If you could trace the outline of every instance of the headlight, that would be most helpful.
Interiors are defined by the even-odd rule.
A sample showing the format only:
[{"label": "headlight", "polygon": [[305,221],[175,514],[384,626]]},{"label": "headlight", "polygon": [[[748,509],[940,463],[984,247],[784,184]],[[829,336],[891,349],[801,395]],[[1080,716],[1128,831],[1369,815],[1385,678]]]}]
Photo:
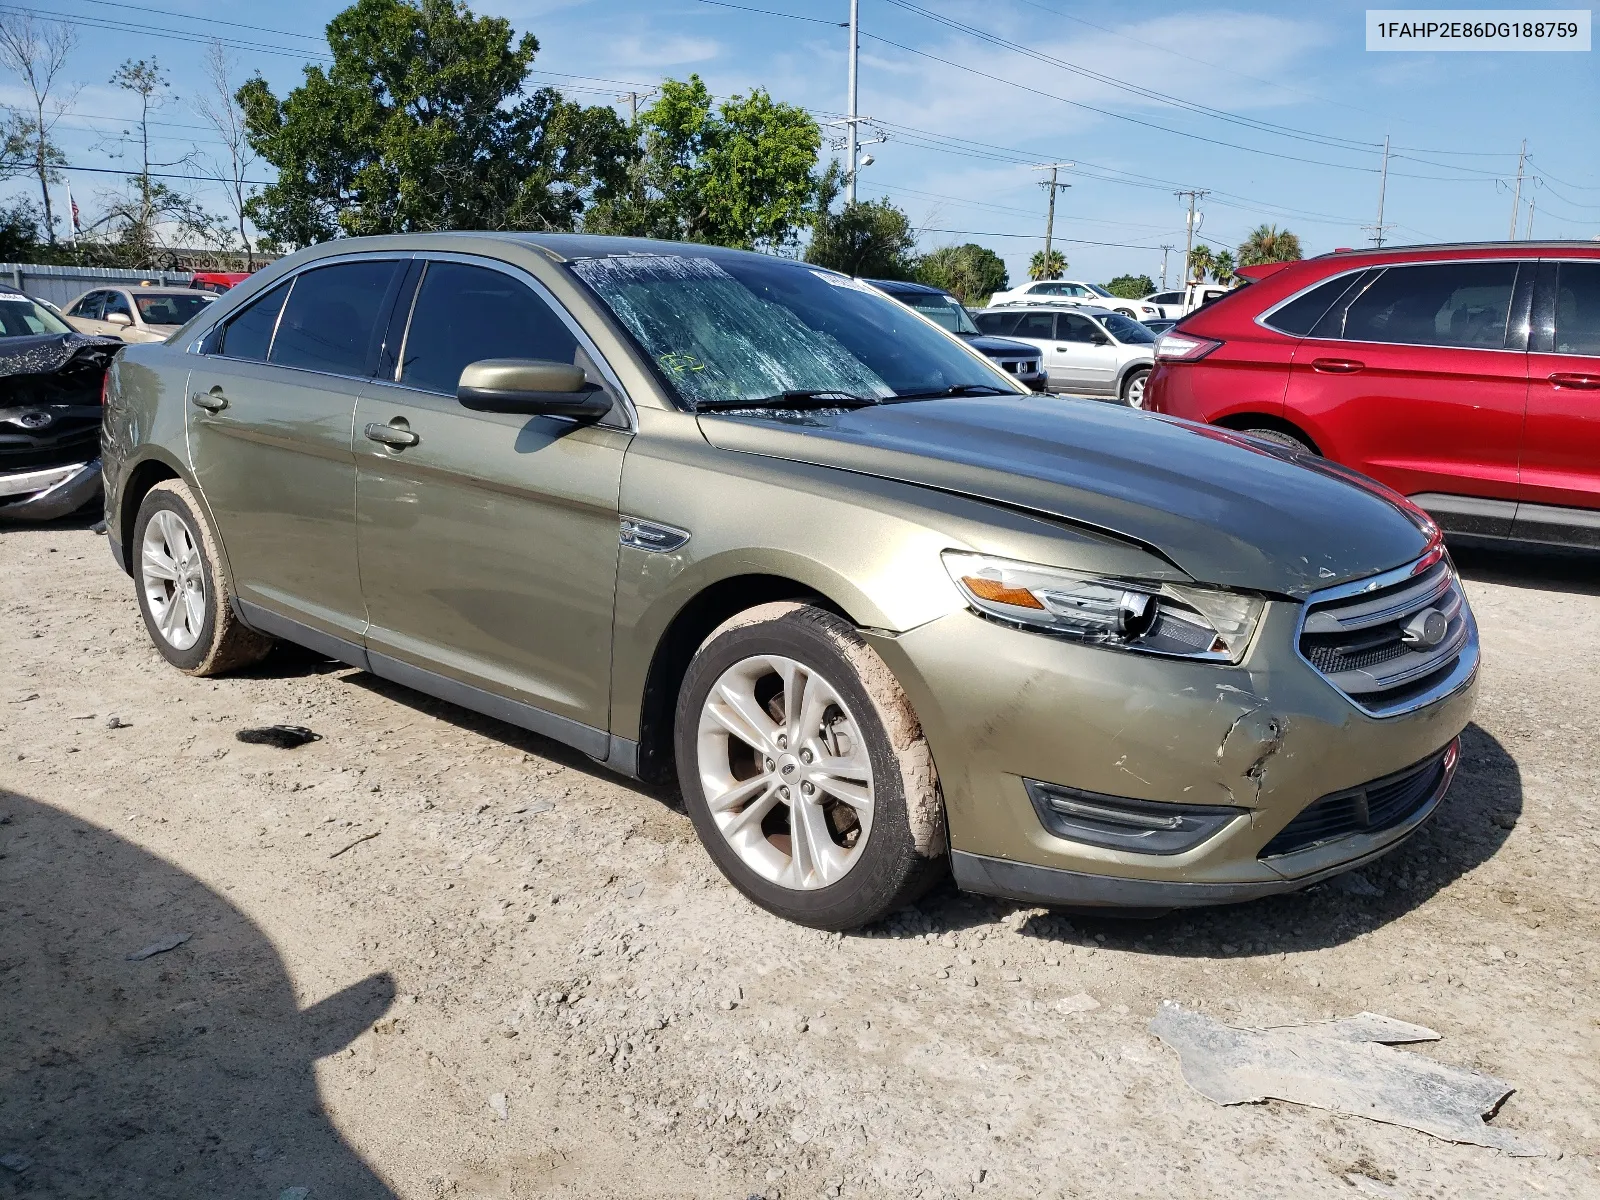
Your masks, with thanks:
[{"label": "headlight", "polygon": [[945,551],[942,562],[974,610],[1020,626],[1095,645],[1162,655],[1237,663],[1243,658],[1264,609],[1264,600],[1246,594],[1187,585],[1106,578],[964,552]]}]

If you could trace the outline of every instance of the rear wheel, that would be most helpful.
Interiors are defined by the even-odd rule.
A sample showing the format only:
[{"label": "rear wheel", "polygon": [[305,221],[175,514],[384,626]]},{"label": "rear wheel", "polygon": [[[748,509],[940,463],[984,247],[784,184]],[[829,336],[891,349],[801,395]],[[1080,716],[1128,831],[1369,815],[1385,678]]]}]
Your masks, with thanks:
[{"label": "rear wheel", "polygon": [[1145,391],[1151,368],[1141,368],[1130,372],[1124,379],[1121,391],[1122,401],[1131,408],[1140,409],[1145,408]]},{"label": "rear wheel", "polygon": [[905,695],[882,660],[849,623],[815,606],[783,603],[759,606],[725,623],[702,644],[685,677],[677,708],[675,737],[680,786],[698,835],[721,871],[751,900],[786,919],[823,929],[845,930],[878,920],[916,899],[939,875],[946,861],[943,807],[930,751]]},{"label": "rear wheel", "polygon": [[155,485],[143,498],[135,522],[132,548],[140,609],[153,644],[168,662],[188,674],[205,677],[259,662],[271,649],[272,641],[242,625],[233,612],[225,578],[219,568],[216,544],[192,492],[179,480],[167,480]]},{"label": "rear wheel", "polygon": [[1248,435],[1279,444],[1304,453],[1316,454],[1314,448],[1303,439],[1285,431],[1269,428],[1253,428],[1240,431]]}]

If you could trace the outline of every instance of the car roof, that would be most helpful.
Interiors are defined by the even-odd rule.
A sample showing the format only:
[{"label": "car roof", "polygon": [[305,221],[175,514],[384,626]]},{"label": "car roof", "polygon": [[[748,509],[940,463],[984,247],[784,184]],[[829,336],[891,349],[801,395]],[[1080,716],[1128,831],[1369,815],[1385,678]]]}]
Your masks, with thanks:
[{"label": "car roof", "polygon": [[1095,305],[1063,303],[1031,303],[1029,304],[1003,304],[984,309],[983,312],[1061,312],[1098,317],[1105,317],[1116,315],[1111,310]]},{"label": "car roof", "polygon": [[868,279],[862,281],[882,290],[892,292],[897,291],[913,294],[923,294],[954,298],[953,294],[944,289],[912,281]]}]

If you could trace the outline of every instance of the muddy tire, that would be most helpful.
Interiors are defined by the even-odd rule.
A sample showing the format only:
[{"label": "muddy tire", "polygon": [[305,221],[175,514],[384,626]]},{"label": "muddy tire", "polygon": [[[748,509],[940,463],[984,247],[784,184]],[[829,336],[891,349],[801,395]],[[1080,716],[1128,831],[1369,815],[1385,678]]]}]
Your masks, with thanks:
[{"label": "muddy tire", "polygon": [[138,601],[150,639],[165,659],[180,670],[195,676],[212,676],[259,662],[272,649],[272,640],[242,625],[233,611],[228,584],[220,568],[215,539],[191,490],[178,479],[157,483],[143,499],[136,518],[130,551]]},{"label": "muddy tire", "polygon": [[944,811],[932,755],[908,700],[884,662],[848,622],[820,608],[796,603],[771,603],[749,610],[718,627],[697,650],[680,689],[675,721],[675,745],[681,791],[700,840],[729,881],[754,902],[788,920],[825,930],[847,930],[876,921],[914,901],[942,874],[947,864]]}]

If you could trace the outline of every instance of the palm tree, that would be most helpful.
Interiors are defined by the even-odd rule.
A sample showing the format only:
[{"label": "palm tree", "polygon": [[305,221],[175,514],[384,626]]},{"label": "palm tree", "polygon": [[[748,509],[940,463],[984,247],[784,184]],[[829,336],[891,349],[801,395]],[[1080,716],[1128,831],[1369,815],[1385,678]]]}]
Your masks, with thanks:
[{"label": "palm tree", "polygon": [[1227,283],[1232,279],[1236,266],[1234,256],[1232,252],[1224,248],[1215,252],[1211,269],[1212,276],[1219,283]]},{"label": "palm tree", "polygon": [[1189,255],[1188,280],[1195,282],[1204,282],[1215,265],[1215,254],[1210,247],[1202,243],[1193,247]]},{"label": "palm tree", "polygon": [[1262,224],[1256,228],[1238,248],[1238,265],[1245,266],[1266,263],[1296,261],[1303,257],[1300,241],[1296,235],[1286,229],[1281,230],[1274,224]]},{"label": "palm tree", "polygon": [[1035,252],[1031,259],[1028,273],[1030,278],[1034,280],[1058,279],[1065,273],[1068,264],[1063,252],[1053,249],[1048,252],[1048,260],[1044,251]]}]

